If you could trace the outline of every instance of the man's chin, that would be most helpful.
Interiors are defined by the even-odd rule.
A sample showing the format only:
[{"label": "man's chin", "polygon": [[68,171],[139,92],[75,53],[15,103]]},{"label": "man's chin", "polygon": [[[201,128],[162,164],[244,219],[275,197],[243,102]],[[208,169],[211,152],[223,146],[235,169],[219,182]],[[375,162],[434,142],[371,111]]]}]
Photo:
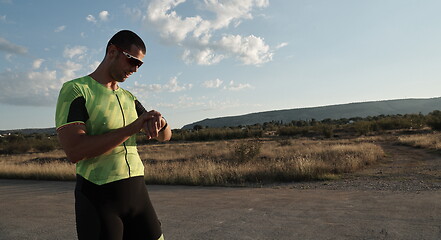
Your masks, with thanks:
[{"label": "man's chin", "polygon": [[125,77],[121,78],[118,80],[116,81],[121,83],[125,82],[128,77]]}]

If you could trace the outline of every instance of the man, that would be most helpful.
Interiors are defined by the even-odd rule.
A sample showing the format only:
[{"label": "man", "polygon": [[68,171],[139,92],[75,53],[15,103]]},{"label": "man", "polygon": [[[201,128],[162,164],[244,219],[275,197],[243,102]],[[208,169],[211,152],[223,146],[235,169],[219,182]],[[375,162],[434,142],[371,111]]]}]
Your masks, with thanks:
[{"label": "man", "polygon": [[148,140],[154,138],[160,141],[168,141],[171,137],[171,131],[166,121],[159,112],[153,110],[147,112],[135,97],[129,92],[119,87],[118,83],[123,82],[143,64],[142,60],[146,53],[146,48],[141,38],[131,31],[124,30],[115,34],[108,42],[105,57],[95,71],[89,75],[65,83],[60,91],[56,112],[56,126],[59,140],[69,160],[76,164],[77,181],[75,191],[75,207],[78,239],[149,239],[154,240],[163,239],[161,227],[149,198],[144,179],[144,167],[137,151],[135,134],[142,130],[146,133]]}]

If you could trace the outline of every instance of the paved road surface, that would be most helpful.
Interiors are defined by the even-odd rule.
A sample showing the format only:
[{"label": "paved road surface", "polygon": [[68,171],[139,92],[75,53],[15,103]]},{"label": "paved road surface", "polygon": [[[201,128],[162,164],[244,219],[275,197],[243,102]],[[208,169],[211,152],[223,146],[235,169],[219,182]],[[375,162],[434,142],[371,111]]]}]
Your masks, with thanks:
[{"label": "paved road surface", "polygon": [[[392,191],[329,190],[323,189],[305,190],[285,188],[231,188],[209,187],[157,186],[149,186],[151,199],[163,224],[163,230],[167,240],[174,239],[307,239],[441,239],[441,191],[404,192]],[[74,201],[73,196],[74,182],[61,182],[0,179],[0,239],[10,240],[39,239],[76,239],[74,216]]]}]

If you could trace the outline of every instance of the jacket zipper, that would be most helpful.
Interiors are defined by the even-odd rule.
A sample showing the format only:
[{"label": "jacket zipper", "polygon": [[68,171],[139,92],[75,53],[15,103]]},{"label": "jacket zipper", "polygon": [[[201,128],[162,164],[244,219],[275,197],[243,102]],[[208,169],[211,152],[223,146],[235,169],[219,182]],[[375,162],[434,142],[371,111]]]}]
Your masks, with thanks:
[{"label": "jacket zipper", "polygon": [[[125,151],[125,159],[128,169],[129,177],[131,177],[130,164],[129,166],[128,157],[128,152],[127,147],[125,142],[123,142],[123,144]],[[119,104],[122,115],[123,121],[123,127],[127,126],[126,125],[126,122],[124,113],[120,100],[118,96],[115,92],[116,91],[113,91],[116,97]]]}]

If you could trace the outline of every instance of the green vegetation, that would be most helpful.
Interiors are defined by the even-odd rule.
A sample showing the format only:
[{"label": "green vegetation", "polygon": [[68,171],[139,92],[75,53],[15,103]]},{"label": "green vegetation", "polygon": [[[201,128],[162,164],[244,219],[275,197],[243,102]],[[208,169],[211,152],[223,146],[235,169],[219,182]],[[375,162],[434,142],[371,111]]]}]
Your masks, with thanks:
[{"label": "green vegetation", "polygon": [[[172,141],[176,142],[185,141],[213,141],[239,139],[260,138],[270,136],[293,137],[337,138],[348,136],[360,136],[381,133],[388,130],[415,130],[429,127],[434,130],[441,130],[441,111],[434,111],[426,115],[418,114],[394,115],[382,115],[373,117],[341,119],[326,119],[319,121],[312,119],[308,121],[293,121],[286,123],[273,121],[262,124],[256,124],[248,126],[244,126],[217,128],[207,128],[196,124],[192,130],[174,129]],[[29,152],[47,152],[60,148],[58,141],[56,136],[42,133],[37,133],[25,135],[18,133],[11,133],[0,137],[0,154],[17,154]],[[147,140],[144,135],[140,133],[137,137],[137,141],[140,145],[153,143]]]},{"label": "green vegetation", "polygon": [[433,127],[428,124],[428,119],[438,119],[441,123],[441,117],[435,118],[430,114],[426,116],[419,114],[408,114],[406,115],[400,115],[386,116],[382,115],[374,117],[342,119],[336,120],[327,119],[320,121],[310,120],[312,121],[293,121],[290,123],[284,125],[278,129],[278,135],[283,136],[315,137],[320,137],[329,138],[337,136],[357,136],[381,133],[388,130],[409,130],[422,129],[426,127]]},{"label": "green vegetation", "polygon": [[59,144],[58,139],[55,135],[39,134],[34,134],[24,135],[20,133],[13,133],[2,136],[0,139],[0,154],[17,154],[26,153],[31,151],[36,152],[48,152],[60,148]]},{"label": "green vegetation", "polygon": [[350,136],[358,136],[381,133],[390,130],[415,130],[429,127],[438,131],[437,125],[441,130],[441,112],[435,111],[427,115],[417,114],[395,115],[381,115],[373,117],[359,118],[327,119],[320,121],[313,119],[306,121],[301,120],[284,123],[275,121],[245,126],[217,128],[210,128],[197,125],[191,130],[173,130],[173,141],[205,141],[234,139],[253,138],[257,138],[272,135],[288,137],[305,137],[328,138]]},{"label": "green vegetation", "polygon": [[437,111],[430,112],[426,118],[427,125],[433,129],[434,130],[441,130],[441,111]]}]

